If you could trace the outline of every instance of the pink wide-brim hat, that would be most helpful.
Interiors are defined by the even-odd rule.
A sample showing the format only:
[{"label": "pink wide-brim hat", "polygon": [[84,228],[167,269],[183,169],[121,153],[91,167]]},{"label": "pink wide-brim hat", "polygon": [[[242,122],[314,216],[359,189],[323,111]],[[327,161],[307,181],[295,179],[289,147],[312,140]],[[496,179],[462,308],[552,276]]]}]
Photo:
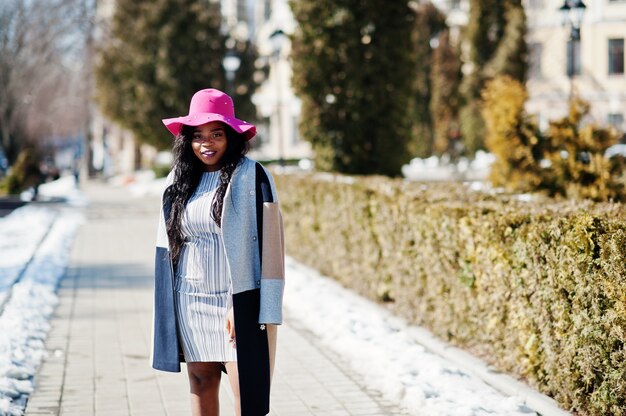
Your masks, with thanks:
[{"label": "pink wide-brim hat", "polygon": [[235,118],[233,101],[231,97],[222,91],[215,89],[203,89],[194,94],[191,101],[188,115],[179,117],[164,119],[162,121],[167,128],[174,136],[178,136],[182,129],[183,125],[194,126],[199,126],[214,121],[218,121],[226,124],[232,128],[237,133],[242,134],[245,139],[249,140],[256,135],[256,127],[248,122]]}]

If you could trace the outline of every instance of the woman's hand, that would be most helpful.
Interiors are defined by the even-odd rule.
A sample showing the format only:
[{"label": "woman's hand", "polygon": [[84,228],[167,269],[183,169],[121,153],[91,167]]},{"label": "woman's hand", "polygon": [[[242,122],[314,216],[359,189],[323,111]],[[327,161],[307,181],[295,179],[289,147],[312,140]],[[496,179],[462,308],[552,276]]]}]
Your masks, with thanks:
[{"label": "woman's hand", "polygon": [[225,328],[230,337],[229,341],[234,349],[235,347],[236,349],[235,327],[234,326],[234,317],[233,308],[231,307],[227,312],[226,317],[226,321]]}]

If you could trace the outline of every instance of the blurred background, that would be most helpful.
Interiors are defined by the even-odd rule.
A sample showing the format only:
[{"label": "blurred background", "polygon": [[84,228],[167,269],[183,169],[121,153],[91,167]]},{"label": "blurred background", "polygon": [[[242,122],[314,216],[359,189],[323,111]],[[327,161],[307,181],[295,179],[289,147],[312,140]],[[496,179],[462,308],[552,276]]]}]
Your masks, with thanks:
[{"label": "blurred background", "polygon": [[[159,119],[186,114],[190,96],[201,87],[222,88],[234,97],[238,116],[257,125],[259,134],[253,143],[252,157],[264,162],[304,169],[360,174],[381,174],[419,180],[485,180],[495,160],[516,152],[508,131],[519,130],[521,118],[529,122],[519,153],[530,152],[537,171],[551,167],[549,154],[565,155],[550,130],[551,122],[567,116],[573,98],[585,100],[575,125],[596,125],[611,134],[595,152],[626,153],[619,143],[624,143],[626,100],[626,78],[624,74],[624,39],[626,35],[626,2],[619,0],[488,0],[395,1],[229,0],[52,0],[46,1],[4,0],[0,6],[0,171],[3,193],[16,194],[66,172],[82,179],[117,177],[132,182],[138,170],[153,170],[158,177],[169,171],[171,138]],[[497,112],[504,102],[514,106],[512,116],[490,115],[484,95],[488,82],[508,76],[495,93],[491,109]],[[488,121],[509,117],[510,125],[499,128]],[[529,161],[509,157],[507,165],[522,167]],[[580,147],[575,153],[588,158],[590,149]],[[521,191],[537,185],[520,184],[512,187]],[[503,91],[517,83],[521,86],[516,92]]]},{"label": "blurred background", "polygon": [[[577,415],[626,415],[626,165],[626,76],[625,72],[626,0],[0,0],[0,217],[19,205],[38,200],[0,225],[0,294],[14,286],[57,216],[47,209],[28,211],[56,199],[85,206],[85,194],[95,202],[82,235],[101,244],[82,244],[105,277],[117,257],[152,267],[151,254],[130,244],[137,238],[151,248],[153,235],[135,227],[151,227],[171,162],[172,137],[160,120],[187,114],[190,97],[198,90],[213,86],[232,95],[238,117],[258,126],[250,156],[272,167],[281,202],[290,268],[287,288],[297,288],[298,262],[316,270],[407,321],[484,360],[494,370],[517,377]],[[301,278],[302,296],[285,296],[305,322],[307,314],[320,338],[327,334],[352,357],[367,349],[369,313],[363,326],[354,323],[347,298],[310,295],[314,279]],[[354,368],[384,370],[363,380],[384,380],[403,405],[421,407],[420,396],[440,401],[430,388],[431,374],[419,368],[426,359],[415,359],[401,343],[397,352],[366,355]],[[346,317],[346,327],[333,325],[340,334],[364,336],[344,343],[318,323],[321,310],[333,324]],[[0,344],[0,376],[22,358],[11,359]],[[513,414],[487,410],[483,395],[449,393],[479,401],[480,414]],[[13,327],[31,318],[12,319],[0,306],[0,316]],[[112,242],[114,233],[133,235],[122,245]],[[11,395],[24,398],[32,389],[30,384]],[[429,386],[412,390],[420,373]],[[389,372],[389,358],[397,358],[397,373]],[[36,367],[19,374],[22,380],[36,374]],[[112,238],[104,240],[96,227],[104,227]],[[402,334],[393,323],[384,333]],[[125,251],[122,256],[108,254],[113,248]],[[446,389],[459,383],[444,382]]]}]

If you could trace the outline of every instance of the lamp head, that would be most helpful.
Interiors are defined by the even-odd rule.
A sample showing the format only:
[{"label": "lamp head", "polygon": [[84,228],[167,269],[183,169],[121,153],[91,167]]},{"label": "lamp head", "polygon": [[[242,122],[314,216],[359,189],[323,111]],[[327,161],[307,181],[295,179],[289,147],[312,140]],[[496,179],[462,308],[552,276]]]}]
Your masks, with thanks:
[{"label": "lamp head", "polygon": [[564,26],[569,23],[570,15],[570,10],[569,1],[565,0],[563,5],[559,8],[559,12],[561,16],[562,25]]},{"label": "lamp head", "polygon": [[270,41],[272,45],[273,52],[276,54],[280,54],[280,52],[282,48],[287,37],[286,33],[281,29],[276,29],[269,37]]},{"label": "lamp head", "polygon": [[559,8],[559,12],[562,18],[562,25],[570,24],[574,28],[579,28],[582,21],[586,6],[582,0],[564,0],[563,5]]},{"label": "lamp head", "polygon": [[580,28],[586,8],[586,6],[582,0],[571,0],[570,5],[571,11],[573,15],[572,21],[575,28]]}]

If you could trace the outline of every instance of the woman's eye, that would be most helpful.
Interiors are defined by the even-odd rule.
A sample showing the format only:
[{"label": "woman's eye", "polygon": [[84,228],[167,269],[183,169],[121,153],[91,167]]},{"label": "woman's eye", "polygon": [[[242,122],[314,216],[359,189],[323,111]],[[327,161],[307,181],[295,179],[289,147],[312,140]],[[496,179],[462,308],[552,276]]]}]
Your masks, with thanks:
[{"label": "woman's eye", "polygon": [[198,141],[213,140],[221,140],[224,136],[224,132],[214,132],[205,137],[204,135],[200,133],[196,133],[192,136],[192,140]]}]

